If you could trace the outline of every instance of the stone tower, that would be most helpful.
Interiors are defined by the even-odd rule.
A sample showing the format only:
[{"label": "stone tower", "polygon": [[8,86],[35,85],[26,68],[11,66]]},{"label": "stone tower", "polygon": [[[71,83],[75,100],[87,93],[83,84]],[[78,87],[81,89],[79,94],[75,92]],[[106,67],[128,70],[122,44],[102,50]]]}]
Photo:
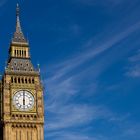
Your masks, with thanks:
[{"label": "stone tower", "polygon": [[19,16],[19,7],[17,3],[16,14],[16,30],[10,44],[9,52],[9,56],[2,79],[0,82],[0,140],[44,140],[44,111],[43,94],[43,90],[42,85],[40,79],[40,74],[39,70],[36,70],[33,65],[31,61],[29,44],[27,40],[25,38],[21,28]]}]

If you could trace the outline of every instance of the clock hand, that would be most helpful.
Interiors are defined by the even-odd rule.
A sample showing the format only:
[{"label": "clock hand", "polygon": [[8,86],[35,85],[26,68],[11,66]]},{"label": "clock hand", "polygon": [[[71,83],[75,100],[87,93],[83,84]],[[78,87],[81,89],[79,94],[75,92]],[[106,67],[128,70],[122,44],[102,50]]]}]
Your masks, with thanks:
[{"label": "clock hand", "polygon": [[23,91],[23,105],[25,105],[25,91]]}]

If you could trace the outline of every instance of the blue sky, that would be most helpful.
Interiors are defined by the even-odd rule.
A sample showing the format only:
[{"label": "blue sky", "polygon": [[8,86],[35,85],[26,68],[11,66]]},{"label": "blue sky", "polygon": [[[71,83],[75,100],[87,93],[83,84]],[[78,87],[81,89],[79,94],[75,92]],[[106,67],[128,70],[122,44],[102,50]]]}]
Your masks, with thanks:
[{"label": "blue sky", "polygon": [[14,31],[15,31],[15,9],[17,1],[20,4],[22,28],[26,37],[29,40],[31,49],[32,61],[36,67],[38,62],[40,63],[42,78],[45,89],[44,93],[45,101],[45,140],[129,140],[140,140],[140,102],[139,104],[140,96],[140,26],[140,0],[58,0],[42,0],[38,1],[28,0],[0,0],[0,58],[1,62],[0,69],[2,74],[8,55],[8,50],[10,41]]}]

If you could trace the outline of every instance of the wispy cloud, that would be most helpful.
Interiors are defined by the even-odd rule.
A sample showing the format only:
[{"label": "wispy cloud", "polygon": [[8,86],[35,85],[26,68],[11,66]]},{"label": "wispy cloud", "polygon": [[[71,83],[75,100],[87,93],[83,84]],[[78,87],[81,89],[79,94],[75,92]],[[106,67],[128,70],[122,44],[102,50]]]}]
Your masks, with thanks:
[{"label": "wispy cloud", "polygon": [[113,35],[115,36],[110,36],[105,40],[101,43],[97,44],[94,44],[93,39],[94,38],[92,38],[83,45],[87,50],[80,53],[81,54],[75,54],[77,55],[72,57],[74,58],[65,61],[61,63],[54,66],[53,69],[53,70],[57,70],[54,76],[49,79],[50,80],[54,80],[59,78],[69,73],[69,72],[83,64],[97,56],[102,54],[104,52],[113,47],[118,43],[125,39],[130,35],[139,29],[140,29],[140,22],[137,22],[137,23],[130,26],[127,29],[116,34]]},{"label": "wispy cloud", "polygon": [[140,50],[137,50],[136,54],[128,58],[130,62],[139,62],[140,60]]},{"label": "wispy cloud", "polygon": [[140,50],[138,50],[136,54],[128,58],[129,62],[129,67],[127,68],[127,72],[125,74],[130,77],[137,78],[135,77],[140,77],[140,63],[139,65],[140,57]]},{"label": "wispy cloud", "polygon": [[[99,43],[95,43],[94,38],[89,39],[82,47],[83,51],[80,52],[72,56],[71,59],[63,60],[63,61],[52,66],[46,68],[46,66],[42,68],[44,77],[44,82],[47,92],[45,105],[46,109],[46,116],[49,116],[46,125],[46,129],[49,133],[49,137],[53,137],[57,136],[57,140],[61,139],[74,140],[78,138],[78,136],[80,140],[101,140],[105,140],[105,138],[95,138],[85,135],[87,134],[80,135],[80,133],[74,134],[71,132],[66,135],[66,130],[65,133],[60,133],[60,132],[68,129],[81,127],[87,125],[95,120],[101,119],[109,121],[118,121],[122,122],[122,119],[118,120],[119,117],[117,116],[111,111],[104,106],[100,106],[91,104],[87,102],[79,102],[75,103],[74,100],[76,100],[82,96],[86,96],[90,92],[93,96],[98,88],[98,78],[107,68],[118,60],[121,53],[125,54],[130,51],[127,47],[127,51],[123,51],[122,47],[120,53],[118,48],[118,50],[113,51],[112,52],[113,48],[117,48],[119,43],[124,41],[137,31],[140,30],[140,21],[128,27],[124,27],[123,30],[116,31],[109,35],[104,37],[102,40],[98,40]],[[134,62],[134,59],[138,59],[136,56],[130,59]],[[119,54],[117,58],[113,57],[117,54],[115,53]],[[73,29],[77,31],[77,27]],[[110,51],[112,53],[105,54]],[[97,60],[98,56],[101,58]]]},{"label": "wispy cloud", "polygon": [[[124,128],[124,131],[122,135],[125,136],[135,136],[138,140],[140,137],[138,134],[140,133],[140,125],[138,122],[137,125],[136,123],[134,127],[133,124],[131,124],[127,125],[127,128]],[[126,127],[126,126],[125,125],[125,127]]]},{"label": "wispy cloud", "polygon": [[129,71],[125,74],[128,76],[135,78],[136,77],[140,77],[140,65],[134,65],[136,66],[131,66],[133,67],[129,68]]},{"label": "wispy cloud", "polygon": [[76,127],[81,126],[85,124],[87,124],[94,120],[99,119],[104,119],[108,117],[110,119],[112,115],[109,111],[102,107],[94,106],[85,104],[70,104],[68,105],[64,105],[58,110],[57,106],[55,105],[48,107],[47,111],[48,111],[56,116],[55,121],[50,119],[51,123],[48,123],[47,129],[50,130],[59,130],[72,127]]},{"label": "wispy cloud", "polygon": [[95,137],[90,136],[81,134],[74,132],[70,133],[72,132],[66,132],[62,131],[60,132],[54,132],[53,135],[48,135],[48,138],[52,138],[54,140],[101,140],[102,137],[101,136]]},{"label": "wispy cloud", "polygon": [[[93,105],[94,104],[82,103],[77,103],[73,102],[76,97],[80,97],[87,94],[87,92],[82,90],[87,88],[88,90],[91,89],[92,96],[98,86],[96,78],[103,73],[105,69],[109,67],[116,59],[112,57],[116,51],[110,54],[112,59],[110,61],[106,61],[106,58],[100,59],[98,62],[94,61],[95,58],[102,55],[105,52],[116,46],[120,42],[127,38],[136,31],[140,29],[140,21],[125,30],[118,33],[113,35],[115,36],[110,36],[105,40],[101,43],[95,45],[92,39],[91,39],[86,43],[82,46],[87,50],[77,54],[71,59],[66,60],[60,63],[53,66],[49,67],[49,70],[44,67],[43,69],[44,81],[45,86],[47,90],[46,101],[46,111],[50,117],[48,118],[47,123],[46,130],[50,132],[53,136],[54,132],[59,132],[65,129],[75,128],[83,126],[88,124],[95,120],[104,119],[110,121],[122,121],[117,119],[117,117],[110,111],[106,107]],[[63,134],[63,139],[73,140],[77,138],[73,135],[69,136],[69,137]],[[94,139],[83,135],[79,140],[87,140]],[[86,81],[91,81],[94,83],[88,83],[84,82],[82,85],[82,81]],[[92,80],[87,80],[86,77],[92,78]],[[88,67],[83,67],[88,63],[89,63]],[[62,139],[61,135],[59,139]],[[135,58],[130,58],[133,59]]]},{"label": "wispy cloud", "polygon": [[[64,101],[69,98],[76,93],[78,93],[81,88],[79,88],[80,82],[84,80],[87,76],[89,79],[92,75],[92,82],[94,83],[90,83],[91,86],[93,91],[96,90],[97,85],[96,84],[97,80],[95,83],[96,78],[108,67],[113,63],[114,63],[115,59],[119,59],[118,57],[114,58],[115,53],[116,55],[116,50],[115,52],[110,54],[111,56],[107,58],[111,60],[108,61],[106,57],[105,59],[104,56],[102,60],[98,60],[98,62],[94,61],[94,57],[95,58],[100,55],[114,47],[116,47],[115,45],[128,37],[134,32],[138,30],[140,26],[139,22],[130,27],[126,30],[112,37],[108,37],[108,39],[107,40],[102,42],[102,44],[95,46],[94,47],[94,42],[91,41],[91,40],[87,42],[83,47],[87,50],[76,55],[71,59],[66,60],[61,63],[56,64],[53,66],[46,69],[44,66],[43,70],[45,79],[44,80],[45,85],[47,90],[49,94],[52,98],[51,99],[52,102],[57,99],[60,99],[62,95],[65,100],[62,101]],[[90,65],[88,65],[88,67],[83,66],[84,64],[89,63],[90,61]],[[50,95],[53,93],[54,96]],[[47,78],[46,75],[46,71],[47,73]],[[89,83],[87,86],[89,87]],[[84,47],[87,46],[89,47]],[[123,53],[122,49],[121,50]],[[84,85],[85,87],[85,82]]]}]

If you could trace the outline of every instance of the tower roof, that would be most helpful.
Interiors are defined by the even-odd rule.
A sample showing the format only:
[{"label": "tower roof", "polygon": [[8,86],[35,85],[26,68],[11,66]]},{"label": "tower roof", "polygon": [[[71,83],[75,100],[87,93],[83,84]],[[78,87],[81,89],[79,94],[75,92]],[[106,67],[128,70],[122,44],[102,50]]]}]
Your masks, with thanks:
[{"label": "tower roof", "polygon": [[21,25],[20,22],[20,17],[19,19],[20,11],[19,6],[17,3],[16,12],[16,30],[12,39],[12,43],[27,43],[27,42],[22,31]]}]

